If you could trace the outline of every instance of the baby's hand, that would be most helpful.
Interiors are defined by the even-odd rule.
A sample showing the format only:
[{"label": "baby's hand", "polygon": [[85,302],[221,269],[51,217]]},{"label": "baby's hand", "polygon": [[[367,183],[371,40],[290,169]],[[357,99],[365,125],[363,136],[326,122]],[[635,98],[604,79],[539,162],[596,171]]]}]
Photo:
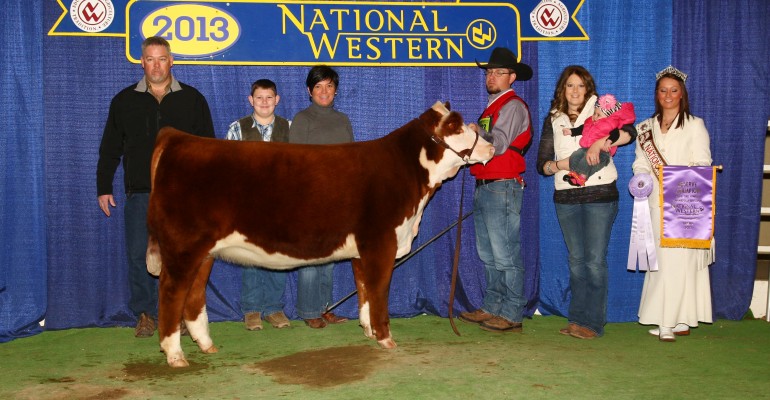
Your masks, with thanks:
[{"label": "baby's hand", "polygon": [[563,135],[566,136],[570,136],[571,134],[571,130],[568,128],[563,128]]}]

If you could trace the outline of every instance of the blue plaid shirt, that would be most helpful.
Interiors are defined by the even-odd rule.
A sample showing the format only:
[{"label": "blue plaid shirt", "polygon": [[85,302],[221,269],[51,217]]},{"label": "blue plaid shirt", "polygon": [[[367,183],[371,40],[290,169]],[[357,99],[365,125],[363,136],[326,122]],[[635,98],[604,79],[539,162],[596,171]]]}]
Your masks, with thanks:
[{"label": "blue plaid shirt", "polygon": [[[252,115],[253,122],[252,127],[257,127],[262,137],[263,141],[268,142],[271,140],[275,118],[273,120],[270,124],[266,125],[259,124],[256,120]],[[242,134],[240,125],[238,119],[229,125],[228,131],[226,135],[226,140],[242,140]]]}]

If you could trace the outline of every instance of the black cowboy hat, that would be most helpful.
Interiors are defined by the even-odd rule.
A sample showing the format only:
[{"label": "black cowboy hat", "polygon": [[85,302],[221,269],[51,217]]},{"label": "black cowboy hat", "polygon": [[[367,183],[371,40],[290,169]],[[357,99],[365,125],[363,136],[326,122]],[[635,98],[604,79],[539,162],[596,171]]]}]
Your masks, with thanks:
[{"label": "black cowboy hat", "polygon": [[516,74],[516,79],[522,81],[526,81],[532,78],[533,74],[532,68],[528,65],[517,61],[517,57],[510,49],[503,47],[497,47],[493,49],[487,64],[481,64],[476,60],[477,65],[482,69],[499,68],[507,68],[513,70]]}]

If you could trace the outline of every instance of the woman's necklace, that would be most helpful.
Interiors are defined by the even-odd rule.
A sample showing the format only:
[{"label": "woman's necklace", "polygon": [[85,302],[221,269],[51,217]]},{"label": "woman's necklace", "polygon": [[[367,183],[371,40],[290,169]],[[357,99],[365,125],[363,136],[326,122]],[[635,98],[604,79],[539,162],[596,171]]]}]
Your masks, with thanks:
[{"label": "woman's necklace", "polygon": [[661,119],[661,124],[663,133],[669,132],[668,131],[669,129],[673,123],[676,117],[677,116],[675,116],[668,121],[666,121],[662,116]]}]

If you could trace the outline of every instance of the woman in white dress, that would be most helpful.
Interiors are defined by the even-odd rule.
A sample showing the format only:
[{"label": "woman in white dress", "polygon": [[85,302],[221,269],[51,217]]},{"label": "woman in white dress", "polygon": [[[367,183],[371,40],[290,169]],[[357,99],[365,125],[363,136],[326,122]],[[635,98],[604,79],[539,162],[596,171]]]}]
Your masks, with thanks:
[{"label": "woman in white dress", "polygon": [[[649,199],[649,204],[657,255],[658,271],[646,273],[639,309],[639,323],[646,325],[657,325],[650,332],[662,341],[673,342],[677,336],[689,335],[691,327],[697,327],[699,322],[712,323],[712,308],[708,266],[714,261],[713,242],[710,249],[660,248],[660,209],[658,184],[654,184]],[[655,111],[652,117],[637,125],[638,137],[636,148],[636,157],[633,167],[634,174],[651,174],[655,178],[657,164],[688,166],[708,166],[712,163],[709,135],[702,119],[690,114],[688,96],[685,84],[688,75],[670,66],[658,73],[655,91]]]}]

